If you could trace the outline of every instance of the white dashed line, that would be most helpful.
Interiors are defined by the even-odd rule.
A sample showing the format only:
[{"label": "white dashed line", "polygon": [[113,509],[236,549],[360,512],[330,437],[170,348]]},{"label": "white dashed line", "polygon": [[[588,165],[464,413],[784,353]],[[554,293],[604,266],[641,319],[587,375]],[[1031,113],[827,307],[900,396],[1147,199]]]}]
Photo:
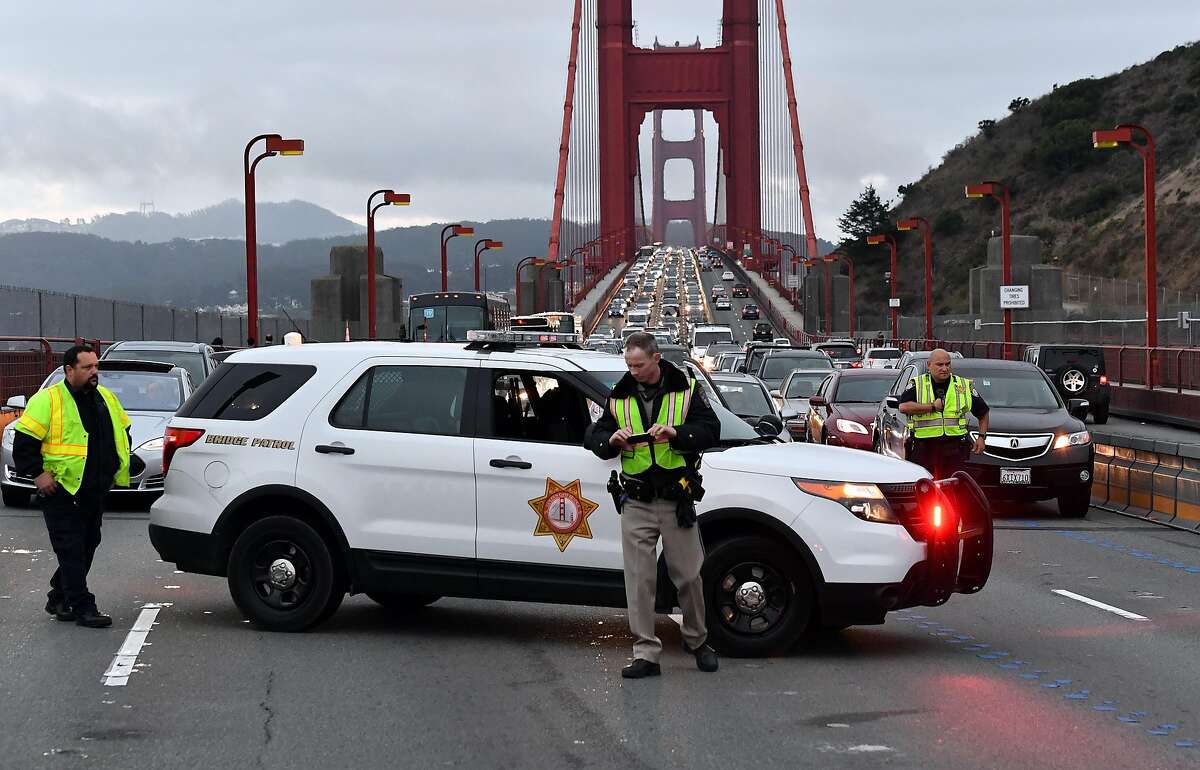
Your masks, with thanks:
[{"label": "white dashed line", "polygon": [[1148,621],[1149,618],[1114,606],[1103,603],[1085,596],[1080,595],[1064,589],[1053,589],[1053,593],[1060,595],[1115,614],[1130,620],[1141,621]]},{"label": "white dashed line", "polygon": [[129,676],[133,671],[138,656],[161,608],[165,606],[161,604],[145,604],[143,608],[102,678],[102,683],[107,686],[125,686],[128,682]]}]

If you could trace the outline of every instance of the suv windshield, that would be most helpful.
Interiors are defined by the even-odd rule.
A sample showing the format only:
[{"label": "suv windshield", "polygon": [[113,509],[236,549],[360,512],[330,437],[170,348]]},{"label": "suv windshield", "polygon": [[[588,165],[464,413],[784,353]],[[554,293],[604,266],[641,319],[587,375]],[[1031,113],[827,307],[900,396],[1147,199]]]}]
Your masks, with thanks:
[{"label": "suv windshield", "polygon": [[843,360],[857,358],[859,354],[853,346],[826,346],[819,348],[822,352],[826,353],[829,357],[835,360]]},{"label": "suv windshield", "polygon": [[721,330],[719,331],[696,331],[693,345],[699,347],[704,347],[714,343],[732,343],[734,342],[731,330]]},{"label": "suv windshield", "polygon": [[874,349],[867,356],[872,359],[889,360],[899,359],[901,355],[901,351],[897,349]]},{"label": "suv windshield", "polygon": [[123,346],[111,351],[106,357],[116,360],[127,360],[150,361],[174,364],[183,368],[189,373],[194,387],[205,381],[203,354],[196,352],[127,348]]},{"label": "suv windshield", "polygon": [[788,399],[807,398],[811,396],[815,393],[817,388],[827,375],[823,374],[806,375],[794,375],[790,380],[784,398]]},{"label": "suv windshield", "polygon": [[764,379],[781,379],[794,369],[815,370],[828,370],[832,367],[828,359],[810,356],[801,357],[797,356],[777,355],[768,357],[764,362],[760,374]]},{"label": "suv windshield", "polygon": [[955,367],[955,373],[970,379],[978,392],[987,402],[989,407],[1041,409],[1055,409],[1061,406],[1057,394],[1040,373],[1035,371],[1005,370],[995,369],[972,372],[968,367]]},{"label": "suv windshield", "polygon": [[835,403],[878,403],[884,399],[894,382],[893,378],[844,378],[838,385],[833,399]]},{"label": "suv windshield", "polygon": [[766,394],[756,382],[715,380],[715,384],[732,411],[740,417],[759,417],[773,412],[772,407]]}]

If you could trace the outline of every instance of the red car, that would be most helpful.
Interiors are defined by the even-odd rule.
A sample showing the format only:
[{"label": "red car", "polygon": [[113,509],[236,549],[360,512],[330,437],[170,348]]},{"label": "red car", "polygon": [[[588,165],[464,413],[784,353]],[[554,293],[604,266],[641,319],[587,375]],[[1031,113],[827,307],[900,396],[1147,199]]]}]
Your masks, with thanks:
[{"label": "red car", "polygon": [[898,373],[893,370],[847,369],[837,370],[828,376],[809,400],[809,435],[811,441],[837,446],[873,451],[873,422],[881,402],[886,396],[894,383]]}]

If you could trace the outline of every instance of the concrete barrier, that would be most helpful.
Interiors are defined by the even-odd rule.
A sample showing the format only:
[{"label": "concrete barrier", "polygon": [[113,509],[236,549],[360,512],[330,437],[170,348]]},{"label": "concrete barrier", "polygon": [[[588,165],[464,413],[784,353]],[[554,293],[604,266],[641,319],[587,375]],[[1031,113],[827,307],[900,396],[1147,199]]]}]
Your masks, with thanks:
[{"label": "concrete barrier", "polygon": [[1129,498],[1127,510],[1131,513],[1144,516],[1148,514],[1153,507],[1154,473],[1158,465],[1158,457],[1155,451],[1155,441],[1149,439],[1133,438],[1134,459],[1129,468]]},{"label": "concrete barrier", "polygon": [[1093,505],[1105,505],[1109,499],[1109,487],[1110,467],[1114,457],[1114,448],[1111,444],[1096,442],[1095,447],[1093,481],[1091,489],[1091,498]]},{"label": "concrete barrier", "polygon": [[1177,478],[1176,520],[1185,526],[1200,527],[1200,445],[1181,445],[1180,452],[1182,458],[1181,471]]},{"label": "concrete barrier", "polygon": [[1114,436],[1112,440],[1114,451],[1113,460],[1109,467],[1109,493],[1108,506],[1119,511],[1123,511],[1129,506],[1129,470],[1135,461],[1135,451],[1132,447],[1129,439],[1119,436]]},{"label": "concrete barrier", "polygon": [[1186,444],[1113,434],[1103,428],[1092,430],[1095,448],[1094,477],[1091,493],[1092,504],[1097,507],[1153,522],[1200,533],[1200,444]]},{"label": "concrete barrier", "polygon": [[1153,475],[1153,497],[1151,515],[1169,522],[1177,516],[1177,511],[1178,477],[1182,470],[1182,458],[1179,454],[1179,444],[1172,442],[1156,442],[1155,452],[1159,461]]}]

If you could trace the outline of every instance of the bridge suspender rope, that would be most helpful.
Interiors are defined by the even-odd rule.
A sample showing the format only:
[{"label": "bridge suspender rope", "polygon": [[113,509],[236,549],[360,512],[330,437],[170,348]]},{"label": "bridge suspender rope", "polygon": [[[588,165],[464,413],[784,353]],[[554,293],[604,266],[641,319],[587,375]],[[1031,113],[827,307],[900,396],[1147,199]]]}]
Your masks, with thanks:
[{"label": "bridge suspender rope", "polygon": [[[559,157],[550,234],[546,258],[547,263],[558,260],[560,246],[566,181],[570,151],[570,140],[575,93],[575,83],[579,46],[582,0],[575,0],[573,13],[571,45],[567,73],[566,93],[564,100],[563,117],[559,151]],[[542,279],[542,273],[539,269],[537,280],[540,286]],[[518,313],[522,312],[522,308],[517,308]]]},{"label": "bridge suspender rope", "polygon": [[798,121],[797,108],[786,22],[783,4],[783,0],[775,0],[776,13],[783,63],[794,155],[806,241],[806,256],[813,258],[819,256],[811,209],[809,189],[803,154],[803,148]]}]

